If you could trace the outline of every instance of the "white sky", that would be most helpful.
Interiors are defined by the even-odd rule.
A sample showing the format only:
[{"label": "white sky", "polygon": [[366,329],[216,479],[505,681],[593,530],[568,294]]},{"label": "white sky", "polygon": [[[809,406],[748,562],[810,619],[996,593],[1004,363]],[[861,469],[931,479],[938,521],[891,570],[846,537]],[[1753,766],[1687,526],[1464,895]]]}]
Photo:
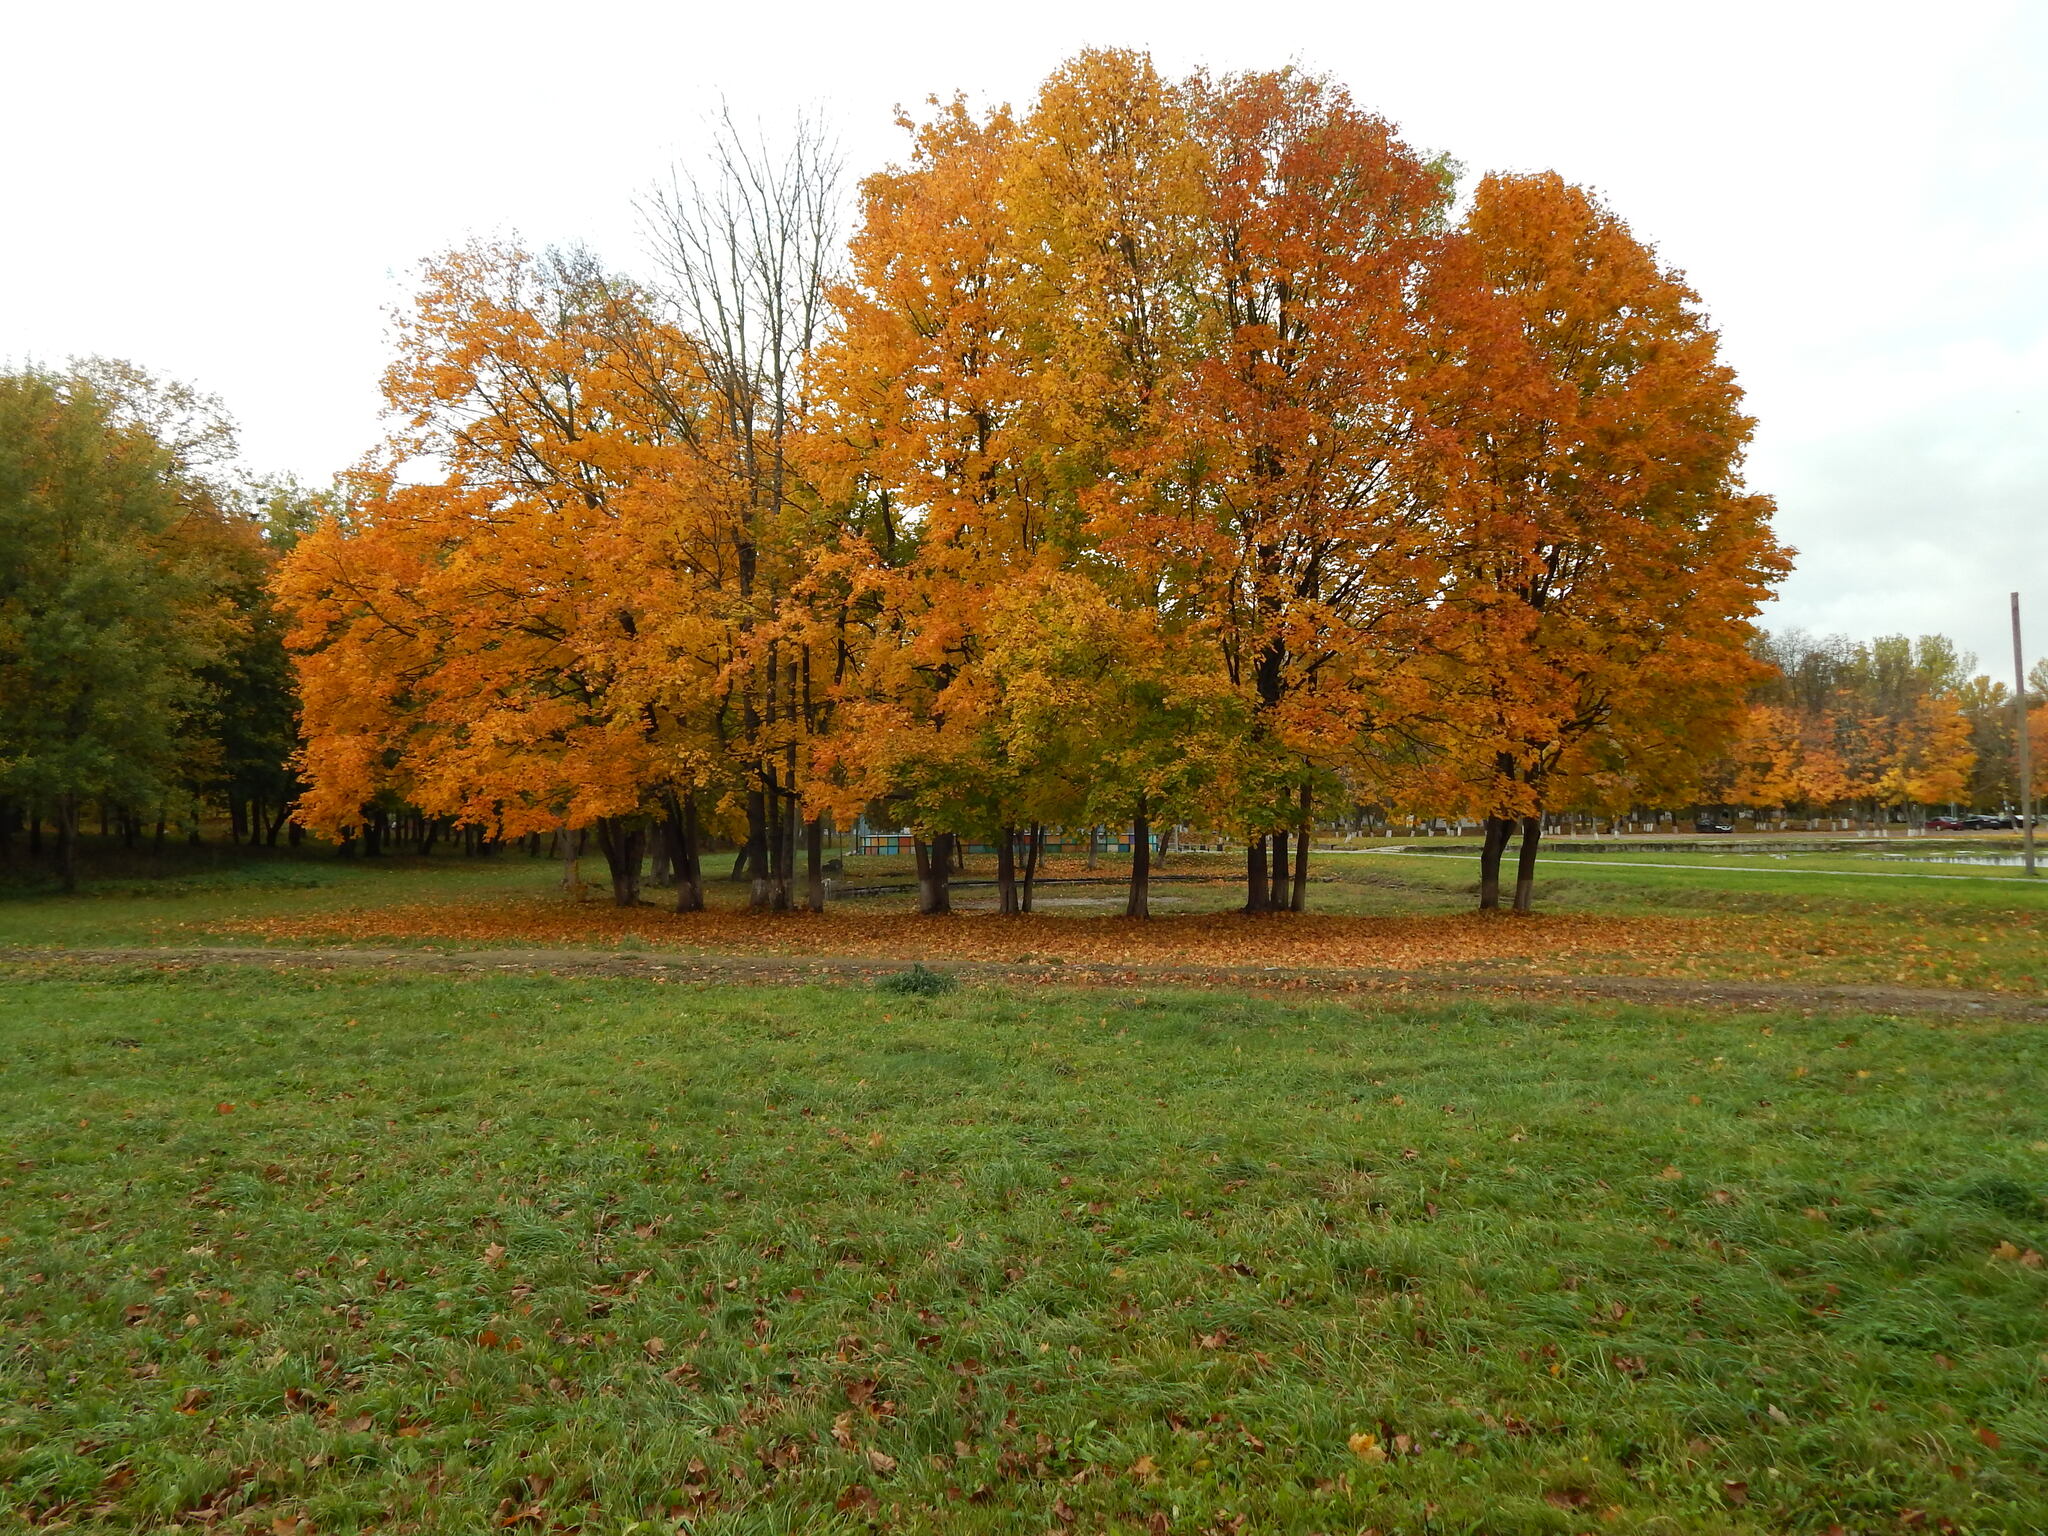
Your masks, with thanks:
[{"label": "white sky", "polygon": [[1472,3],[903,3],[868,6],[582,3],[117,4],[16,2],[0,31],[10,126],[0,258],[0,359],[54,362],[82,352],[122,356],[220,393],[243,422],[246,461],[320,481],[375,440],[385,315],[418,259],[474,233],[518,233],[533,245],[584,240],[618,266],[641,267],[632,201],[674,158],[694,155],[719,94],[772,127],[811,104],[835,121],[856,174],[898,153],[892,109],[935,92],[1023,103],[1058,60],[1085,44],[1147,46],[1168,70],[1299,64],[1333,73],[1423,149],[1449,151],[1470,170],[1551,168],[1596,188],[1700,290],[1761,421],[1749,479],[1779,499],[1781,535],[1802,554],[1767,623],[1851,633],[1946,631],[2009,679],[2006,592],[2019,586],[2030,605],[2030,657],[2048,645],[2048,3]]}]

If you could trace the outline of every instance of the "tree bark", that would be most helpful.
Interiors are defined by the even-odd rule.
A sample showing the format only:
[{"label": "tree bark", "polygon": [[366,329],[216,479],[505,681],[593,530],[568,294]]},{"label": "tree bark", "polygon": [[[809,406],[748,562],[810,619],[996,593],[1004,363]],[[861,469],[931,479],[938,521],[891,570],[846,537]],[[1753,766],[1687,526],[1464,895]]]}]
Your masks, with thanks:
[{"label": "tree bark", "polygon": [[1029,914],[1033,908],[1034,883],[1042,852],[1045,830],[1042,823],[1032,822],[1028,836],[1023,873],[1020,911]]},{"label": "tree bark", "polygon": [[680,913],[702,911],[704,903],[700,837],[694,797],[688,794],[678,797],[671,790],[666,797],[669,814],[663,827],[668,838],[672,878],[675,892],[675,910]]},{"label": "tree bark", "polygon": [[1140,793],[1132,821],[1132,860],[1126,916],[1136,918],[1149,918],[1149,882],[1151,867],[1151,851],[1147,798]]},{"label": "tree bark", "polygon": [[928,842],[921,837],[914,839],[914,845],[919,893],[918,911],[922,915],[941,915],[950,913],[950,874],[953,834],[943,832],[934,835]]},{"label": "tree bark", "polygon": [[1517,876],[1513,901],[1513,911],[1518,915],[1530,915],[1533,910],[1533,890],[1538,847],[1542,830],[1541,816],[1523,818],[1521,826],[1522,835],[1518,857]]},{"label": "tree bark", "polygon": [[806,880],[806,909],[814,913],[822,913],[825,909],[825,888],[823,870],[823,830],[821,818],[814,817],[805,822]]},{"label": "tree bark", "polygon": [[648,865],[647,884],[659,888],[672,884],[674,866],[673,851],[675,843],[672,820],[669,815],[664,815],[655,823],[648,840]]},{"label": "tree bark", "polygon": [[561,882],[562,887],[572,893],[580,896],[583,886],[580,876],[580,860],[582,849],[582,830],[569,828],[565,825],[557,831],[557,840],[563,863]]},{"label": "tree bark", "polygon": [[1247,896],[1244,911],[1248,914],[1259,914],[1268,911],[1267,886],[1267,853],[1265,837],[1248,838],[1246,856]]},{"label": "tree bark", "polygon": [[1089,840],[1086,866],[1089,871],[1093,871],[1097,868],[1100,827],[1091,824],[1089,831]]},{"label": "tree bark", "polygon": [[1291,911],[1298,913],[1305,911],[1306,892],[1311,844],[1312,810],[1312,789],[1306,782],[1299,789],[1300,818],[1297,830],[1292,888],[1289,905]]},{"label": "tree bark", "polygon": [[746,847],[735,873],[743,866],[751,871],[749,906],[755,909],[766,909],[771,902],[769,798],[760,787],[749,791],[747,803],[748,834]]},{"label": "tree bark", "polygon": [[1013,915],[1019,912],[1015,850],[1016,829],[1012,824],[999,828],[996,857],[996,874],[999,896],[999,910],[1004,915]]},{"label": "tree bark", "polygon": [[1480,911],[1497,911],[1500,904],[1500,868],[1512,824],[1508,818],[1489,816],[1485,820],[1481,859],[1479,905]]},{"label": "tree bark", "polygon": [[628,908],[638,905],[641,869],[646,834],[643,828],[629,826],[624,818],[600,817],[597,822],[599,845],[608,865],[615,907]]},{"label": "tree bark", "polygon": [[78,808],[75,796],[68,794],[59,796],[57,806],[57,863],[63,891],[72,892],[77,888],[76,854],[78,838]]},{"label": "tree bark", "polygon": [[1286,910],[1289,875],[1289,835],[1284,829],[1271,834],[1271,868],[1268,886],[1269,910],[1276,911]]}]

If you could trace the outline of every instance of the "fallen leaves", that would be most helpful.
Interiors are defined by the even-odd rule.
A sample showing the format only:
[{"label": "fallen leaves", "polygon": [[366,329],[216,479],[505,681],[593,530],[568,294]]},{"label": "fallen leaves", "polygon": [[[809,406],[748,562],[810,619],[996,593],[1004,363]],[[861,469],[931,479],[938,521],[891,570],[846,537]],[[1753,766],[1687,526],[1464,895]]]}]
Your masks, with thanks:
[{"label": "fallen leaves", "polygon": [[2023,1250],[2010,1240],[2003,1240],[1991,1252],[1990,1258],[1995,1261],[2010,1262],[2026,1268],[2042,1268],[2044,1264],[2043,1256],[2031,1247]]},{"label": "fallen leaves", "polygon": [[1030,926],[1029,951],[1038,963],[1196,963],[1269,967],[1409,969],[1498,961],[1534,969],[1582,970],[1683,956],[1698,945],[1716,943],[1701,927],[1718,919],[1547,915],[1531,923],[1489,923],[1470,913],[1391,915],[1304,914],[1281,926],[1247,921],[1235,913],[1165,915],[1137,924],[1119,917],[1036,914],[995,921],[932,924],[909,911],[835,910],[767,917],[722,907],[685,915],[539,896],[485,901],[398,904],[350,911],[243,920],[220,925],[215,931],[277,939],[428,939],[514,945],[611,946],[626,938],[728,953],[900,959],[907,956],[1015,964],[1021,924]]}]

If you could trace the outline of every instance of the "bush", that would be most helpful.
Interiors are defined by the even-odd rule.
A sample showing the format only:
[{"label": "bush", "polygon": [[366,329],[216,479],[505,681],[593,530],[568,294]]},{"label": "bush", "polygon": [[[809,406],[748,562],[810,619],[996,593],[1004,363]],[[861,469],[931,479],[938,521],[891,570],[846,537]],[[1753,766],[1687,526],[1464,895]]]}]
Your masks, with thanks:
[{"label": "bush", "polygon": [[884,992],[907,996],[932,997],[950,992],[958,988],[958,981],[952,975],[929,970],[920,963],[914,963],[911,969],[882,978],[877,984],[877,989]]}]

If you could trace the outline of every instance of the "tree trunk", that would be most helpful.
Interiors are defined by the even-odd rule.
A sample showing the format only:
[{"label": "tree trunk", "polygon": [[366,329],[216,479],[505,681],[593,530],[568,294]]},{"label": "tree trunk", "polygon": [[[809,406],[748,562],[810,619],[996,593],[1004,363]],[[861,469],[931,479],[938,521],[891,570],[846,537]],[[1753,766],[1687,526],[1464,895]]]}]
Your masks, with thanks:
[{"label": "tree trunk", "polygon": [[1479,905],[1480,911],[1495,911],[1499,909],[1500,883],[1500,867],[1512,824],[1507,818],[1487,816],[1481,858]]},{"label": "tree trunk", "polygon": [[597,822],[598,841],[608,866],[615,907],[628,908],[637,906],[646,833],[642,828],[630,827],[624,818],[600,817]]},{"label": "tree trunk", "polygon": [[1268,898],[1270,910],[1279,911],[1286,909],[1289,874],[1289,834],[1284,829],[1271,835],[1271,868],[1268,886]]},{"label": "tree trunk", "polygon": [[678,913],[702,911],[704,906],[700,835],[694,796],[689,794],[677,797],[672,790],[665,793],[668,815],[663,825],[663,833],[667,840],[675,898],[675,909]]},{"label": "tree trunk", "polygon": [[1299,789],[1300,819],[1297,829],[1292,889],[1289,905],[1292,911],[1298,913],[1305,911],[1306,892],[1311,844],[1312,810],[1312,790],[1308,784],[1303,784]]},{"label": "tree trunk", "polygon": [[58,797],[56,830],[57,838],[57,865],[64,892],[74,892],[77,887],[76,854],[78,838],[78,807],[74,796],[66,794]]},{"label": "tree trunk", "polygon": [[752,875],[749,898],[750,908],[766,909],[771,903],[771,876],[769,864],[770,837],[768,796],[758,786],[749,792],[747,803],[748,834],[746,847],[735,869],[736,878],[742,866],[750,871]]},{"label": "tree trunk", "polygon": [[1097,868],[1098,858],[1099,836],[1100,830],[1098,826],[1091,825],[1089,829],[1089,840],[1086,866],[1089,871],[1093,871]]},{"label": "tree trunk", "polygon": [[289,799],[280,804],[276,818],[270,824],[266,833],[266,846],[273,847],[277,846],[278,839],[290,818],[293,806]]},{"label": "tree trunk", "polygon": [[569,828],[565,825],[557,831],[557,839],[563,865],[561,884],[564,889],[580,897],[583,889],[583,883],[580,876],[580,859],[582,851],[582,830]]},{"label": "tree trunk", "polygon": [[914,839],[919,896],[918,912],[923,915],[950,914],[950,871],[954,834],[942,832],[934,835],[929,842],[922,838]]},{"label": "tree trunk", "polygon": [[1541,817],[1524,818],[1521,825],[1522,835],[1518,857],[1517,876],[1513,901],[1513,911],[1519,915],[1530,915],[1533,909],[1533,889],[1538,846],[1542,830]]},{"label": "tree trunk", "polygon": [[1136,918],[1149,918],[1149,883],[1151,868],[1150,835],[1147,798],[1140,794],[1132,822],[1132,860],[1126,916]]},{"label": "tree trunk", "polygon": [[1022,883],[1020,911],[1029,914],[1033,908],[1034,883],[1042,852],[1044,837],[1044,825],[1033,821],[1028,834]]},{"label": "tree trunk", "polygon": [[999,910],[1004,915],[1013,915],[1019,912],[1015,852],[1016,828],[1010,824],[999,828],[996,855],[996,874],[999,896]]},{"label": "tree trunk", "polygon": [[813,817],[804,823],[806,863],[806,909],[814,913],[822,913],[825,909],[825,887],[823,871],[823,830],[821,818]]},{"label": "tree trunk", "polygon": [[165,848],[167,829],[167,817],[160,807],[154,830],[154,846],[153,851],[160,856]]},{"label": "tree trunk", "polygon": [[671,816],[664,815],[656,823],[651,832],[648,843],[648,870],[647,883],[652,886],[663,887],[670,885],[673,878],[673,851],[675,840]]},{"label": "tree trunk", "polygon": [[1259,914],[1268,911],[1267,886],[1267,853],[1265,837],[1248,837],[1246,855],[1247,895],[1244,911],[1248,914]]}]

